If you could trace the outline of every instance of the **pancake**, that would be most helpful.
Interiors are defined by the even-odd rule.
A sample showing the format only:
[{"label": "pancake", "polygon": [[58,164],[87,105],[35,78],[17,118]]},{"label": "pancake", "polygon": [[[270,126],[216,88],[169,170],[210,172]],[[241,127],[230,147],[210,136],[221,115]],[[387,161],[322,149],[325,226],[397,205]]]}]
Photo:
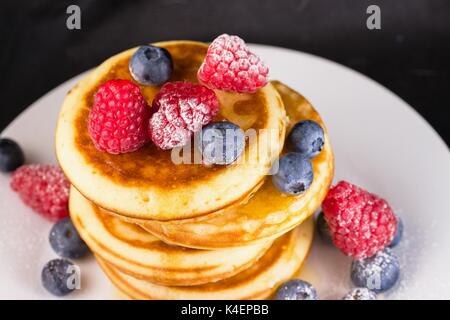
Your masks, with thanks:
[{"label": "pancake", "polygon": [[278,81],[272,81],[273,85],[279,92],[283,100],[289,120],[288,131],[292,128],[295,123],[302,120],[313,120],[320,124],[325,131],[325,143],[323,151],[316,157],[312,161],[314,172],[314,179],[309,189],[303,195],[293,196],[283,194],[274,187],[269,176],[262,187],[245,203],[239,206],[222,210],[212,214],[197,218],[163,222],[159,221],[138,221],[142,227],[169,243],[196,248],[218,249],[251,244],[277,237],[293,228],[312,215],[321,204],[328,191],[333,178],[334,170],[334,158],[330,142],[326,132],[325,124],[318,113],[302,95]]},{"label": "pancake", "polygon": [[[280,152],[285,139],[285,112],[282,101],[276,89],[270,83],[253,94],[229,93],[215,90],[219,100],[219,114],[213,121],[228,120],[240,126],[243,130],[252,129],[257,131],[257,142],[250,140],[241,159],[249,159],[238,164],[225,166],[207,166],[199,164],[177,164],[172,161],[170,150],[162,151],[151,143],[135,152],[118,155],[114,155],[99,151],[95,147],[90,138],[87,127],[87,120],[93,100],[93,95],[99,85],[108,80],[117,78],[132,80],[128,67],[128,62],[136,47],[114,56],[104,62],[70,90],[65,99],[59,116],[56,133],[56,152],[59,164],[73,185],[87,198],[101,207],[129,218],[164,220],[184,219],[200,216],[237,205],[246,199],[262,185],[262,181]],[[197,82],[196,74],[207,50],[207,45],[199,42],[185,41],[171,41],[154,44],[168,50],[173,57],[174,71],[170,81],[184,81]],[[160,87],[139,85],[149,106]]]},{"label": "pancake", "polygon": [[93,204],[86,199],[72,187],[70,194],[69,208],[72,220],[79,233],[93,252],[118,270],[133,277],[150,281],[157,284],[166,285],[196,285],[228,278],[249,267],[265,253],[271,245],[272,241],[257,245],[241,247],[218,251],[190,249],[166,244],[137,225],[125,222],[118,218],[103,213]]},{"label": "pancake", "polygon": [[204,300],[227,299],[263,299],[271,297],[274,292],[280,284],[294,276],[307,257],[313,239],[314,227],[313,220],[309,219],[296,229],[276,240],[268,252],[251,267],[233,277],[220,281],[197,286],[182,287],[178,286],[160,286],[147,281],[137,279],[123,273],[98,257],[98,262],[106,274],[117,288],[130,298],[135,299],[184,299],[189,300],[199,299]]}]

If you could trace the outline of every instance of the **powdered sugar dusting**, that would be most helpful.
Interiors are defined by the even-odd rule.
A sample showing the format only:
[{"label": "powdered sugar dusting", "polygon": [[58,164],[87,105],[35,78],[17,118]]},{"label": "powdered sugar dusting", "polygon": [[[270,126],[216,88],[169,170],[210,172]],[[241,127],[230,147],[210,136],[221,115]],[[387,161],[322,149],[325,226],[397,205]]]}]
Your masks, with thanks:
[{"label": "powdered sugar dusting", "polygon": [[268,73],[268,68],[259,57],[252,53],[240,37],[232,35],[222,34],[213,41],[209,47],[204,61],[200,67],[198,73],[199,80],[214,89],[239,92],[253,92],[262,87],[267,83]]},{"label": "powdered sugar dusting", "polygon": [[162,149],[171,149],[175,147],[185,145],[191,137],[192,133],[199,131],[202,127],[210,122],[218,114],[218,99],[213,91],[201,85],[182,82],[172,82],[164,85],[153,101],[153,108],[158,111],[153,114],[150,120],[148,130],[153,143]]},{"label": "powdered sugar dusting", "polygon": [[351,272],[353,282],[357,285],[362,287],[366,287],[376,292],[384,291],[392,287],[398,280],[400,269],[397,257],[393,254],[389,248],[386,248],[370,258],[353,261]]},{"label": "powdered sugar dusting", "polygon": [[15,171],[11,178],[11,188],[18,193],[25,204],[52,221],[55,221],[68,215],[68,203],[70,183],[62,171],[58,166],[50,165],[24,165]]},{"label": "powdered sugar dusting", "polygon": [[330,228],[334,244],[347,255],[360,259],[370,257],[390,243],[394,235],[396,228],[396,218],[391,208],[385,200],[358,187],[345,181],[341,181],[330,189],[322,205],[323,211]]},{"label": "powdered sugar dusting", "polygon": [[351,290],[343,299],[346,300],[376,300],[377,298],[376,294],[368,289],[366,288],[356,288]]}]

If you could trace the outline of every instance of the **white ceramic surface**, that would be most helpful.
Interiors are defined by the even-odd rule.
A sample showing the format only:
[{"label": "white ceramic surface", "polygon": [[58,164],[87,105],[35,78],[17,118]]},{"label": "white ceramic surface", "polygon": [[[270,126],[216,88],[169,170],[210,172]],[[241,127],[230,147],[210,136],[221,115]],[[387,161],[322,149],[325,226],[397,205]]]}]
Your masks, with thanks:
[{"label": "white ceramic surface", "polygon": [[[407,104],[385,88],[364,76],[345,67],[315,56],[285,49],[259,45],[253,45],[254,50],[270,65],[271,79],[279,79],[300,92],[319,110],[327,125],[336,156],[336,180],[346,179],[386,198],[402,217],[405,225],[405,238],[396,250],[401,262],[402,272],[400,283],[383,298],[430,299],[450,299],[450,217],[450,152],[446,145],[431,127]],[[48,243],[48,234],[51,224],[25,207],[9,187],[9,175],[0,174],[0,299],[41,299],[54,298],[40,286],[40,271],[45,262],[55,257]],[[65,94],[83,75],[79,75],[66,82],[39,99],[18,117],[3,131],[2,136],[12,137],[24,147],[28,162],[44,163],[55,162],[53,146],[54,132],[58,111]],[[341,255],[337,250],[325,245],[317,238],[310,258],[300,276],[316,285],[321,298],[339,298],[350,288],[349,271],[349,260]],[[65,298],[101,299],[118,298],[117,294],[91,257],[77,262],[81,269],[82,288]]]}]

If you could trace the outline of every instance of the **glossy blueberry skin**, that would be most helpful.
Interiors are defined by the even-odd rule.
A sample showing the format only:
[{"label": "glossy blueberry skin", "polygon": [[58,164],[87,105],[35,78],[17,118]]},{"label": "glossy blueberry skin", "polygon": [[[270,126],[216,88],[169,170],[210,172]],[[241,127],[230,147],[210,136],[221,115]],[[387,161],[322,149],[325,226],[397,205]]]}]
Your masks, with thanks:
[{"label": "glossy blueberry skin", "polygon": [[228,165],[236,161],[238,157],[242,154],[245,148],[245,136],[243,130],[235,124],[227,121],[221,121],[208,124],[201,130],[201,143],[199,144],[199,148],[203,156],[203,161],[205,164]]},{"label": "glossy blueberry skin", "polygon": [[305,281],[297,279],[293,279],[282,284],[278,289],[275,296],[275,300],[317,300],[318,298],[317,293],[314,287],[309,283]]},{"label": "glossy blueberry skin", "polygon": [[298,195],[306,191],[310,186],[313,180],[313,170],[310,159],[299,153],[290,152],[280,157],[278,172],[272,176],[272,182],[281,192],[292,195]]},{"label": "glossy blueberry skin", "polygon": [[23,152],[20,146],[14,141],[10,139],[6,138],[0,138],[0,172],[11,172],[15,170],[19,167],[23,165],[25,161],[25,157]]},{"label": "glossy blueberry skin", "polygon": [[404,227],[402,219],[398,216],[397,217],[397,228],[394,237],[388,247],[392,248],[398,245],[401,240],[403,236],[403,233]]},{"label": "glossy blueberry skin", "polygon": [[351,278],[356,287],[365,287],[376,293],[378,293],[386,291],[393,287],[399,278],[400,274],[400,266],[397,258],[389,248],[386,248],[369,258],[353,261],[351,267]]},{"label": "glossy blueberry skin", "polygon": [[153,85],[155,86],[160,85],[168,81],[171,76],[173,69],[173,62],[170,54],[166,49],[149,45],[145,45],[139,47],[135,53],[132,56],[129,63],[130,72],[134,79],[138,82],[145,85]]},{"label": "glossy blueberry skin", "polygon": [[68,281],[73,274],[69,268],[75,264],[67,260],[63,259],[55,259],[48,262],[44,267],[41,274],[41,280],[43,287],[47,289],[51,294],[58,296],[63,296],[68,294],[74,290],[74,288],[72,288],[68,285]]},{"label": "glossy blueberry skin", "polygon": [[288,137],[288,140],[293,150],[294,151],[302,154],[307,157],[312,158],[316,156],[322,151],[325,141],[324,132],[321,126],[315,122],[310,120],[306,120],[297,123],[292,129]]},{"label": "glossy blueberry skin", "polygon": [[324,242],[328,244],[333,244],[332,239],[330,231],[328,224],[325,219],[323,212],[321,211],[317,217],[317,222],[316,220],[318,233],[321,238]]},{"label": "glossy blueberry skin", "polygon": [[377,300],[377,296],[376,293],[366,288],[353,288],[348,294],[343,297],[343,300]]},{"label": "glossy blueberry skin", "polygon": [[51,246],[56,254],[63,257],[73,259],[77,259],[82,257],[89,251],[87,246],[84,242],[79,235],[69,216],[55,223],[50,232],[49,237],[49,241]]}]

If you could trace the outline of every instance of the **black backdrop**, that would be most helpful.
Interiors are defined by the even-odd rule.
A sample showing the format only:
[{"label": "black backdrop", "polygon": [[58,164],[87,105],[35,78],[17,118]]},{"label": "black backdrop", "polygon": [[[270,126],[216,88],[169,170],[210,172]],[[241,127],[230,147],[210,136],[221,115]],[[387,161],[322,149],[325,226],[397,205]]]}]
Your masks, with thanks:
[{"label": "black backdrop", "polygon": [[[344,64],[365,74],[389,88],[409,103],[425,117],[450,145],[450,0],[278,0],[231,0],[225,1],[203,0],[161,0],[147,1],[77,0],[9,1],[1,0],[0,5],[0,129],[4,128],[19,112],[39,97],[57,85],[71,77],[96,65],[109,56],[127,48],[144,43],[167,39],[181,39],[210,40],[221,33],[238,34],[249,42],[263,43],[292,48],[316,54]],[[366,8],[371,4],[380,5],[382,30],[370,31],[366,28]],[[75,3],[81,7],[81,30],[71,31],[66,28],[66,7]]]}]

